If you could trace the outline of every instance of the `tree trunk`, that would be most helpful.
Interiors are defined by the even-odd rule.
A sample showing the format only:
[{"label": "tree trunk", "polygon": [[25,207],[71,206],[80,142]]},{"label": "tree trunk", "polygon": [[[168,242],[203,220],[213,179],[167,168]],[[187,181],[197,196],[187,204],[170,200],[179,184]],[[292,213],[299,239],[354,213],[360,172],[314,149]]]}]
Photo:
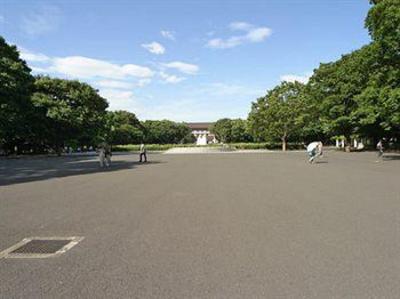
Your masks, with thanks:
[{"label": "tree trunk", "polygon": [[351,138],[349,137],[345,137],[345,152],[349,153],[350,151],[351,153]]},{"label": "tree trunk", "polygon": [[282,151],[286,151],[287,147],[287,140],[286,136],[283,136],[282,139]]}]

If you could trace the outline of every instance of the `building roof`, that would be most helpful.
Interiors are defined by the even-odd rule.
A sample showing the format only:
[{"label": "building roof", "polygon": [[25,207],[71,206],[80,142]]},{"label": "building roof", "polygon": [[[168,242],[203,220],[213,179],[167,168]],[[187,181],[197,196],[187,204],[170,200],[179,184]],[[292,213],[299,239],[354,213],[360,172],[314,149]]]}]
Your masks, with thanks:
[{"label": "building roof", "polygon": [[208,122],[198,122],[194,123],[195,122],[191,123],[186,123],[190,129],[195,130],[209,130],[210,128],[214,123]]}]

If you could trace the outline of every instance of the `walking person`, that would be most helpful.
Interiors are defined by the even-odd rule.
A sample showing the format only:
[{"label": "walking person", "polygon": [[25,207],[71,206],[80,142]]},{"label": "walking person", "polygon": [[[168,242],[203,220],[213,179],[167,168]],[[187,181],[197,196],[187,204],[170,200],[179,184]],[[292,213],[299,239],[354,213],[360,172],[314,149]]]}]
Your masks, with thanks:
[{"label": "walking person", "polygon": [[104,166],[109,167],[111,163],[111,155],[112,155],[110,147],[105,143],[104,142],[98,145],[97,151],[99,156],[99,160],[100,166],[102,169]]},{"label": "walking person", "polygon": [[141,143],[140,148],[140,161],[138,162],[142,162],[143,160],[143,156],[144,158],[144,162],[147,162],[147,158],[146,147],[144,144],[145,143]]},{"label": "walking person", "polygon": [[100,167],[103,168],[105,164],[105,147],[103,143],[100,143],[97,148],[96,152],[98,153],[99,163],[100,163]]},{"label": "walking person", "polygon": [[112,155],[111,146],[107,144],[105,144],[105,163],[106,167],[109,167],[111,164],[111,159]]},{"label": "walking person", "polygon": [[383,159],[384,148],[383,145],[382,139],[380,139],[376,146],[376,148],[378,151],[377,155],[377,159],[376,162],[378,162]]},{"label": "walking person", "polygon": [[317,141],[310,143],[307,147],[307,151],[309,158],[308,162],[311,163],[313,163],[318,156],[322,156],[323,152],[322,149],[323,145],[322,142],[318,141]]}]

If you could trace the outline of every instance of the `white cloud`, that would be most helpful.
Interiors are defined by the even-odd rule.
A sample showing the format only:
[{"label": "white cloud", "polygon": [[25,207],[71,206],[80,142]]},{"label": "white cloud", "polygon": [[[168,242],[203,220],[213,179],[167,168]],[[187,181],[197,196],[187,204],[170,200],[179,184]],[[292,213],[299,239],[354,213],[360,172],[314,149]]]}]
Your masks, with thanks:
[{"label": "white cloud", "polygon": [[160,32],[163,37],[170,40],[175,40],[175,36],[173,32],[166,30],[161,30],[161,32]]},{"label": "white cloud", "polygon": [[144,78],[142,79],[135,81],[137,82],[129,81],[109,80],[103,80],[95,81],[94,84],[95,85],[101,88],[110,89],[111,89],[131,90],[137,87],[142,87],[152,82],[150,78]]},{"label": "white cloud", "polygon": [[45,73],[54,73],[64,75],[67,77],[77,79],[101,79],[103,84],[124,84],[122,83],[117,83],[118,80],[126,80],[134,78],[141,78],[138,84],[143,85],[148,81],[140,81],[152,77],[154,74],[150,68],[133,64],[117,64],[102,60],[79,56],[54,57],[50,57],[41,53],[35,53],[22,47],[18,47],[21,54],[21,58],[29,62],[30,67],[35,71]]},{"label": "white cloud", "polygon": [[242,38],[238,37],[232,37],[224,40],[220,38],[215,38],[208,41],[207,46],[211,48],[223,49],[228,48],[232,48],[237,46],[243,43]]},{"label": "white cloud", "polygon": [[199,68],[197,65],[191,64],[186,63],[178,61],[175,61],[173,62],[161,64],[165,67],[175,69],[183,73],[188,74],[194,75],[195,74],[198,72]]},{"label": "white cloud", "polygon": [[168,74],[164,72],[160,72],[159,74],[161,78],[162,78],[164,82],[175,84],[180,82],[186,79],[186,78],[173,75]]},{"label": "white cloud", "polygon": [[221,103],[217,103],[217,99],[213,97],[213,109],[210,109],[210,102],[201,97],[193,97],[190,95],[182,95],[180,96],[174,96],[174,98],[166,98],[163,102],[155,104],[148,104],[143,102],[143,108],[140,112],[136,113],[140,119],[168,119],[179,122],[183,121],[187,122],[210,121],[215,121],[223,117],[240,118],[246,118],[249,106],[249,101],[241,101],[235,102],[235,105],[230,104],[226,105],[228,101],[224,101],[225,104]]},{"label": "white cloud", "polygon": [[131,82],[120,81],[114,80],[101,80],[94,83],[98,86],[104,88],[108,88],[127,89],[133,89],[135,86],[135,84]]},{"label": "white cloud", "polygon": [[51,59],[47,56],[43,54],[39,53],[34,53],[24,48],[20,47],[18,47],[18,49],[20,52],[20,57],[25,60],[29,62],[45,62],[50,60]]},{"label": "white cloud", "polygon": [[271,29],[270,29],[266,27],[259,27],[261,28],[257,28],[250,30],[246,36],[246,39],[254,43],[261,42],[267,38],[271,33],[272,32]]},{"label": "white cloud", "polygon": [[232,30],[238,30],[247,31],[254,27],[253,25],[245,22],[232,22],[231,24],[230,22],[229,28]]},{"label": "white cloud", "polygon": [[135,98],[132,90],[136,88],[142,87],[151,82],[151,78],[154,74],[150,68],[131,64],[117,64],[102,60],[79,56],[57,57],[51,57],[38,53],[34,53],[21,47],[21,57],[27,60],[32,70],[37,73],[54,75],[69,78],[78,79],[88,83],[99,89],[100,95],[107,99],[110,105],[110,110],[118,110],[123,109],[136,112],[140,111],[141,107]]},{"label": "white cloud", "polygon": [[168,119],[179,122],[184,121],[199,121],[203,120],[207,121],[209,119],[204,119],[204,111],[210,110],[203,104],[194,99],[179,99],[169,100],[168,102],[160,103],[151,107],[151,109],[145,109],[140,113],[136,114],[142,119],[151,119],[153,120]]},{"label": "white cloud", "polygon": [[29,35],[34,36],[40,35],[46,33],[53,31],[57,29],[60,23],[61,17],[61,12],[59,8],[55,6],[46,5],[42,5],[42,6],[22,17],[22,21],[20,27],[22,31]]},{"label": "white cloud", "polygon": [[207,84],[198,90],[204,94],[211,94],[219,96],[232,96],[234,95],[239,96],[252,97],[261,96],[264,92],[264,90],[247,86],[236,84],[218,82]]},{"label": "white cloud", "polygon": [[313,73],[307,73],[304,75],[302,75],[288,74],[280,76],[280,80],[282,81],[293,82],[297,81],[298,82],[305,84],[307,83],[312,74]]},{"label": "white cloud", "polygon": [[255,27],[254,25],[244,22],[234,22],[229,25],[230,29],[234,31],[244,31],[246,34],[232,36],[227,38],[215,38],[208,40],[206,46],[210,48],[220,49],[224,49],[231,48],[238,46],[245,43],[258,43],[263,41],[272,34],[272,29],[265,27]]},{"label": "white cloud", "polygon": [[168,118],[174,120],[183,120],[190,121],[215,119],[226,113],[225,106],[210,112],[209,105],[203,102],[204,97],[214,95],[216,101],[221,100],[220,94],[234,94],[235,89],[215,93],[215,86],[209,88],[208,92],[193,95],[193,89],[188,87],[181,96],[179,91],[170,98],[157,95],[153,100],[146,90],[140,88],[154,80],[152,76],[157,76],[159,84],[163,83],[174,84],[187,80],[183,74],[196,74],[199,70],[198,65],[177,61],[159,65],[160,69],[156,72],[147,67],[130,64],[119,64],[108,61],[79,56],[55,57],[49,56],[24,49],[24,56],[29,59],[28,64],[36,73],[47,74],[61,78],[76,79],[86,82],[99,89],[99,94],[108,100],[111,110],[123,110],[132,111],[142,119],[157,119]]},{"label": "white cloud", "polygon": [[[191,86],[182,86],[177,93],[169,96],[166,94],[161,100],[156,102],[150,101],[143,102],[143,108],[141,112],[137,114],[141,119],[170,119],[176,121],[213,121],[224,117],[237,118],[246,118],[251,107],[250,102],[260,96],[265,94],[265,90],[256,86],[249,86],[242,84],[227,82],[216,82],[212,83],[198,85],[196,89]],[[210,109],[211,102],[213,109]]]},{"label": "white cloud", "polygon": [[142,44],[141,46],[150,52],[157,55],[161,55],[165,53],[165,49],[160,43],[156,42],[151,42],[153,43],[146,44]]},{"label": "white cloud", "polygon": [[50,71],[48,69],[40,67],[32,66],[30,66],[31,70],[37,73],[46,74],[48,74]]},{"label": "white cloud", "polygon": [[53,58],[51,67],[49,69],[55,72],[76,78],[93,78],[100,77],[118,79],[123,79],[129,77],[137,77],[144,78],[153,76],[152,70],[146,67],[130,64],[120,65],[101,60],[78,56],[68,56],[70,57],[58,58]]},{"label": "white cloud", "polygon": [[145,79],[141,79],[137,82],[137,86],[139,87],[142,87],[150,83],[151,81],[151,79],[147,78],[143,78]]},{"label": "white cloud", "polygon": [[99,93],[102,97],[106,98],[109,102],[109,109],[112,110],[122,110],[135,111],[135,113],[138,109],[139,111],[138,104],[135,99],[134,95],[132,91],[128,91],[109,88],[111,89],[100,89]]},{"label": "white cloud", "polygon": [[[164,96],[157,95],[141,94],[140,90],[134,92],[116,88],[109,88],[100,89],[100,94],[109,100],[111,110],[118,110],[122,109],[134,112],[141,120],[150,119],[170,119],[176,121],[210,121],[225,117],[238,118],[245,118],[250,108],[249,103],[257,97],[266,92],[255,86],[248,86],[240,84],[225,82],[214,82],[216,83],[206,84],[200,86],[194,90],[191,86],[182,86],[178,92],[170,95],[162,93]],[[209,109],[210,102],[213,103],[213,109]]]}]

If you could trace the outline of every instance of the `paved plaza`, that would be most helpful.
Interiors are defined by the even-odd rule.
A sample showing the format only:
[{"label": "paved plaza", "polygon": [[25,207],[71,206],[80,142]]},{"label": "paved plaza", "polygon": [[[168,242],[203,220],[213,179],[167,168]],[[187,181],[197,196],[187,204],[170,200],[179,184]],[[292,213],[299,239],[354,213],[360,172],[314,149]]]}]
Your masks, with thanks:
[{"label": "paved plaza", "polygon": [[137,155],[122,154],[113,156],[113,165],[108,169],[99,169],[96,157],[29,158],[0,160],[0,252],[31,236],[83,236],[84,240],[60,256],[40,259],[0,259],[0,298],[297,298],[399,298],[400,287],[400,155],[387,154],[383,161],[376,163],[376,153],[346,153],[329,152],[314,165],[307,164],[305,152],[286,152],[170,155],[149,154],[150,163],[139,164]]}]

